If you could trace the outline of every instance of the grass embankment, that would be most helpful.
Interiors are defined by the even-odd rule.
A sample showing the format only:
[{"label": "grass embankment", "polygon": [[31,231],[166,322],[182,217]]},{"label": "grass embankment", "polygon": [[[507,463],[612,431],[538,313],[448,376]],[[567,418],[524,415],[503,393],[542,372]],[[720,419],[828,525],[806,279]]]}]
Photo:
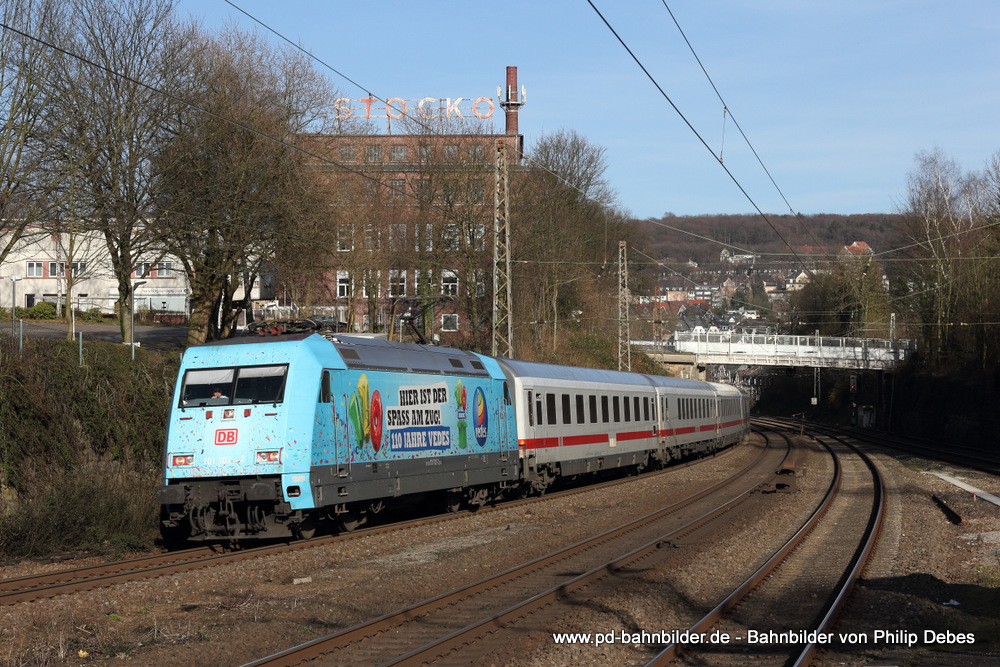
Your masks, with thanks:
[{"label": "grass embankment", "polygon": [[176,377],[178,355],[139,350],[133,362],[127,346],[94,342],[84,346],[84,367],[79,365],[77,343],[32,339],[21,353],[0,347],[0,559],[23,558],[77,550],[112,552],[153,546],[156,535],[156,511],[153,490],[158,480],[169,398]]}]

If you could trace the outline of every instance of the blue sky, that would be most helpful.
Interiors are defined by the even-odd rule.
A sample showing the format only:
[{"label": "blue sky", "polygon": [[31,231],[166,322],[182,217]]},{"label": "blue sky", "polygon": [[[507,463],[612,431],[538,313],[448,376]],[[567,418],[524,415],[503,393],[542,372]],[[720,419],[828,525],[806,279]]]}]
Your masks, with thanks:
[{"label": "blue sky", "polygon": [[[724,120],[723,107],[661,0],[592,0],[710,148],[706,148],[636,64],[586,0],[508,0],[502,3],[385,1],[379,2],[233,0],[234,4],[362,85],[363,91],[319,65],[346,97],[408,98],[495,97],[508,65],[515,65],[528,97],[519,119],[528,152],[541,135],[571,129],[606,150],[607,180],[618,193],[621,206],[636,217],[748,212],[783,213],[790,211],[731,121],[738,122],[793,210],[807,214],[895,212],[904,199],[907,176],[919,151],[939,149],[967,170],[979,170],[1000,148],[1000,7],[995,0],[774,0],[758,2],[674,0],[667,3],[732,114]],[[249,31],[257,24],[222,0],[180,0],[179,14],[200,17],[206,29],[220,27],[228,20]],[[725,165],[753,200],[748,199],[717,162],[720,151]],[[496,114],[496,130],[502,132],[502,114]]]}]

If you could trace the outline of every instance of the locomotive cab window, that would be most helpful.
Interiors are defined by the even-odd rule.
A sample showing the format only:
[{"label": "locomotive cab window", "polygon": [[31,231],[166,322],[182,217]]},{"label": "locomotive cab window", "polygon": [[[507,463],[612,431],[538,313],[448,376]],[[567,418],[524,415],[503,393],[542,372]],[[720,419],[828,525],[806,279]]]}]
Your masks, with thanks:
[{"label": "locomotive cab window", "polygon": [[238,369],[233,400],[233,404],[246,404],[277,403],[282,401],[287,369],[286,365],[270,366],[246,367]]},{"label": "locomotive cab window", "polygon": [[238,404],[273,403],[282,402],[287,370],[287,363],[282,365],[190,370],[185,373],[181,393],[180,407],[212,406]]}]

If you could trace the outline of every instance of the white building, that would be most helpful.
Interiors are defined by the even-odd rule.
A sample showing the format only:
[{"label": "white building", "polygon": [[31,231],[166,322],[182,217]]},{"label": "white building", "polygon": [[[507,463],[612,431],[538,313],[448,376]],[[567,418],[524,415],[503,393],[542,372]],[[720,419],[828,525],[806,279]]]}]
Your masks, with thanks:
[{"label": "white building", "polygon": [[[115,312],[118,295],[117,283],[103,236],[93,232],[70,234],[42,234],[35,230],[19,242],[0,266],[0,275],[7,288],[0,290],[0,304],[9,309],[12,298],[16,298],[16,307],[29,308],[40,302],[52,302],[60,309],[64,306],[68,283],[67,277],[73,277],[70,299],[74,309],[84,312],[97,307],[107,315]],[[137,312],[147,310],[158,313],[188,316],[191,291],[186,277],[175,258],[159,258],[151,256],[137,262],[132,278],[133,282],[145,282],[136,288],[135,305]],[[15,284],[10,277],[21,277]]]}]

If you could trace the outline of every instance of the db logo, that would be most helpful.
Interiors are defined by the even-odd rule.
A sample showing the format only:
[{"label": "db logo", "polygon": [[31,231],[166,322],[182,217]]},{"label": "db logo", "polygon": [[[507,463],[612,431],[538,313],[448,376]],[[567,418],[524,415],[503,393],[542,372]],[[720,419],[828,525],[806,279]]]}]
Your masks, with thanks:
[{"label": "db logo", "polygon": [[215,433],[215,445],[233,445],[237,443],[237,439],[238,429],[218,429]]}]

